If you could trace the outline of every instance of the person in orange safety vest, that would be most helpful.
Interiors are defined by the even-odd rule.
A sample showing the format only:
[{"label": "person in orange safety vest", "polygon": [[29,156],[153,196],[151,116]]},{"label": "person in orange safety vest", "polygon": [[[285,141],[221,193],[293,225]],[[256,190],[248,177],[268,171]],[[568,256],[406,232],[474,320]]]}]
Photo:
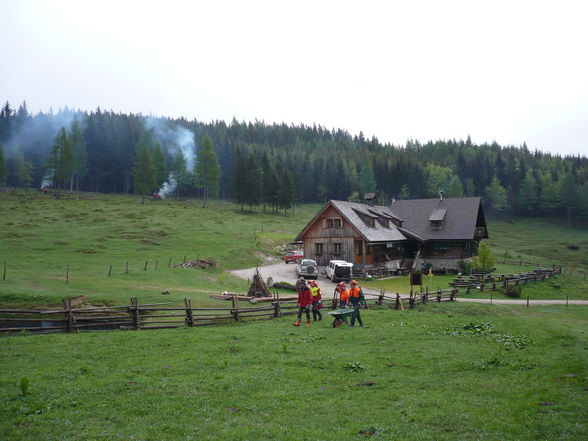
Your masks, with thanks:
[{"label": "person in orange safety vest", "polygon": [[351,326],[353,327],[356,320],[357,320],[362,328],[363,324],[360,313],[361,302],[365,303],[365,299],[361,288],[354,279],[351,282],[351,287],[349,291],[349,299],[354,311],[351,317]]}]

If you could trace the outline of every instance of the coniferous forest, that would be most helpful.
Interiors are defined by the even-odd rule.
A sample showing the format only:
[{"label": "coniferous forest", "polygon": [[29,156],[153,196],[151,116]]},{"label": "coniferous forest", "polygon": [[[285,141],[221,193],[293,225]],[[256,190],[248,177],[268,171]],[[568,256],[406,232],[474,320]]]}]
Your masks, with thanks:
[{"label": "coniferous forest", "polygon": [[323,202],[329,199],[360,200],[362,194],[374,192],[379,204],[388,204],[392,199],[436,197],[442,190],[447,197],[482,196],[486,210],[525,216],[538,215],[565,219],[571,223],[588,222],[588,158],[584,156],[561,156],[528,149],[526,145],[473,144],[470,138],[432,141],[423,144],[410,140],[404,145],[392,145],[361,135],[353,136],[342,129],[328,129],[319,125],[268,124],[263,122],[217,121],[213,122],[119,113],[97,109],[91,112],[64,109],[54,112],[30,114],[25,103],[14,109],[7,101],[0,110],[0,185],[111,193],[136,193],[143,196],[157,194],[167,197],[199,197],[206,201],[210,196],[234,200],[244,208],[286,213],[296,204],[302,202]]}]

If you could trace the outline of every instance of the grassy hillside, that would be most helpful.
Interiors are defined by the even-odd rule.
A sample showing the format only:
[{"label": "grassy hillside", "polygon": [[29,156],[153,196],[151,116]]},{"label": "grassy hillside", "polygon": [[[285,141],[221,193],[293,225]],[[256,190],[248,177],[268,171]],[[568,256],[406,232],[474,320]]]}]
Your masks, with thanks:
[{"label": "grassy hillside", "polygon": [[242,440],[348,440],[367,439],[390,440],[585,440],[588,436],[584,413],[588,405],[586,367],[588,363],[587,308],[544,307],[527,309],[519,307],[453,304],[433,304],[411,311],[371,310],[362,312],[367,327],[332,329],[328,318],[309,327],[294,328],[290,318],[240,325],[144,332],[103,332],[0,338],[0,438],[10,440]]},{"label": "grassy hillside", "polygon": [[[85,295],[88,303],[126,304],[131,296],[137,296],[143,302],[182,300],[186,295],[199,305],[211,303],[208,293],[219,293],[226,290],[244,292],[248,287],[246,282],[228,275],[227,270],[254,266],[263,262],[264,255],[281,255],[276,247],[291,241],[312,215],[318,210],[318,206],[304,206],[296,216],[284,216],[255,213],[241,213],[234,204],[212,201],[206,209],[201,208],[201,202],[194,200],[147,201],[142,206],[138,197],[90,194],[74,195],[63,194],[60,199],[34,192],[1,192],[0,197],[0,265],[7,261],[6,281],[0,280],[0,304],[15,306],[59,304],[61,298]],[[208,257],[216,260],[217,267],[209,270],[175,267],[185,258],[189,260]],[[162,297],[162,291],[170,291],[170,296]],[[69,283],[65,282],[69,264]],[[111,264],[113,273],[108,277]]]},{"label": "grassy hillside", "polygon": [[[262,265],[265,257],[282,255],[278,247],[292,240],[318,210],[319,205],[304,205],[297,208],[294,217],[244,212],[230,202],[214,201],[205,210],[197,200],[181,200],[147,201],[143,206],[137,197],[82,193],[78,195],[62,194],[60,199],[33,191],[16,193],[5,191],[0,193],[0,272],[7,261],[6,280],[0,280],[0,303],[4,306],[58,306],[62,298],[84,295],[88,304],[127,304],[130,296],[137,296],[141,302],[178,301],[187,296],[197,305],[203,306],[215,303],[207,294],[227,291],[245,292],[248,283],[231,276],[227,270]],[[524,293],[532,298],[588,298],[588,230],[574,229],[540,220],[524,219],[490,219],[489,226],[492,246],[498,259],[544,261],[567,264],[565,276],[545,283],[525,286]],[[409,289],[407,277],[394,279],[365,282],[366,286],[391,292],[407,293]],[[189,260],[208,257],[216,261],[218,267],[208,270],[174,267],[185,258]],[[431,289],[448,286],[452,276],[437,276],[426,280]],[[527,268],[497,264],[498,272],[522,271]],[[567,245],[578,245],[578,250],[570,250]],[[170,296],[162,297],[162,291],[170,291]],[[65,279],[69,264],[69,284]]]}]

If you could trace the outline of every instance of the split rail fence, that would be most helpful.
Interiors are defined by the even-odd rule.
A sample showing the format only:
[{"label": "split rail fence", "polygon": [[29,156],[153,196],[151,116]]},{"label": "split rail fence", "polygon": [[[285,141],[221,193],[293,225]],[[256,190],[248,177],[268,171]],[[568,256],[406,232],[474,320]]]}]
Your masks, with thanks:
[{"label": "split rail fence", "polygon": [[[171,302],[144,304],[139,304],[138,299],[133,297],[130,305],[83,308],[74,308],[70,299],[63,300],[63,308],[55,310],[32,310],[0,309],[0,333],[24,331],[39,332],[78,332],[88,330],[140,330],[205,326],[216,324],[238,323],[243,321],[271,319],[297,313],[296,300],[281,300],[277,297],[267,305],[241,306],[239,299],[234,297],[230,308],[222,307],[192,307],[191,300],[184,298],[184,306],[174,306]],[[418,305],[431,302],[454,301],[460,293],[468,294],[472,288],[493,291],[512,285],[525,284],[532,281],[544,280],[550,276],[561,274],[561,266],[551,269],[537,269],[527,273],[513,274],[486,274],[455,278],[450,289],[426,290],[415,293],[411,292],[409,297],[401,297],[399,293],[388,295],[382,290],[377,297],[366,300],[364,307],[368,308],[369,304],[387,307],[398,310],[411,309]],[[337,306],[337,300],[333,299],[329,306],[334,310]]]}]

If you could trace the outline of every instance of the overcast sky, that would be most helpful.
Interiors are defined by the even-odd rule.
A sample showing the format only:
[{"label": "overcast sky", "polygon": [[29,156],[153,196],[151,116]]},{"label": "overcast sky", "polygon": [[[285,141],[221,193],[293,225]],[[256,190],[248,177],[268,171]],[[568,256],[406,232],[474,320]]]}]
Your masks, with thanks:
[{"label": "overcast sky", "polygon": [[558,153],[588,155],[588,1],[457,1],[447,0],[425,1],[304,1],[247,1],[0,0],[0,99],[17,106],[25,99],[31,112],[65,107],[88,110],[99,107],[114,111],[195,118],[203,122],[218,119],[317,124],[377,137],[380,141],[402,144],[408,139],[429,140],[472,137],[474,142],[495,141]]}]

